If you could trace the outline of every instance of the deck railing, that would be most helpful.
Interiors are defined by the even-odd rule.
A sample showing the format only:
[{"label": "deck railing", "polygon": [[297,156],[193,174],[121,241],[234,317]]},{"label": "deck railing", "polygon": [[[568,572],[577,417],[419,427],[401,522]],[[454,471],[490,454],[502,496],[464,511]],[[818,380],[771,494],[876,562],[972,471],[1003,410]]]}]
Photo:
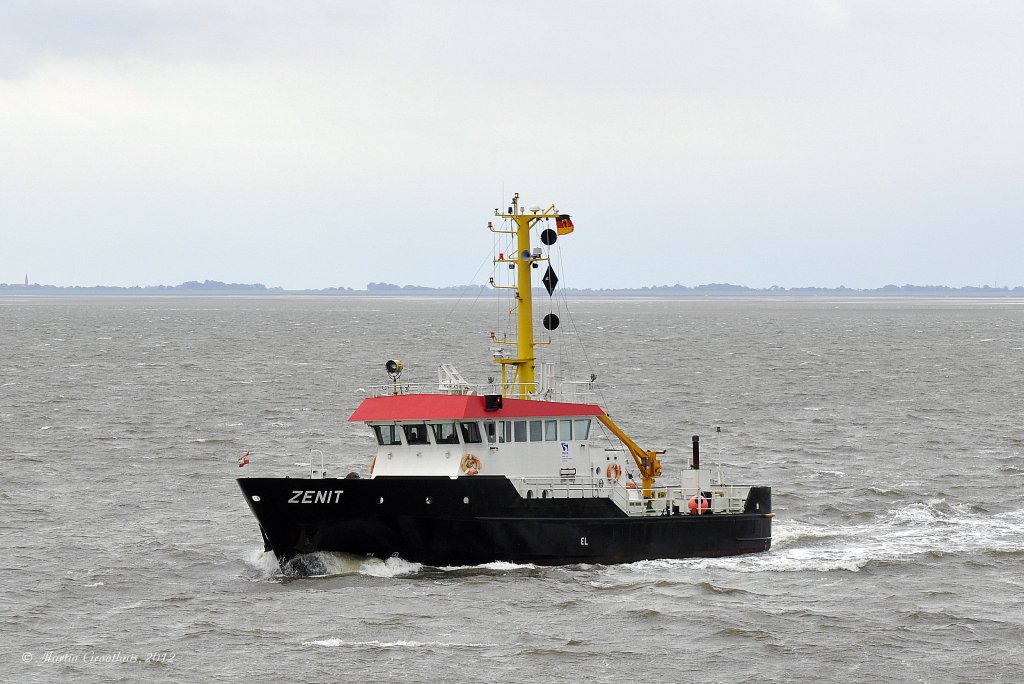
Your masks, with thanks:
[{"label": "deck railing", "polygon": [[[568,482],[566,478],[512,478],[518,489],[525,497],[530,491],[533,498],[611,498],[619,508],[631,515],[663,515],[665,511],[687,513],[690,497],[702,495],[695,487],[691,490],[676,486],[653,487],[649,498],[645,498],[641,489],[625,487],[618,483],[596,478],[578,478]],[[743,511],[750,487],[745,485],[713,485],[703,493],[711,492],[711,511],[715,513],[739,513]]]}]

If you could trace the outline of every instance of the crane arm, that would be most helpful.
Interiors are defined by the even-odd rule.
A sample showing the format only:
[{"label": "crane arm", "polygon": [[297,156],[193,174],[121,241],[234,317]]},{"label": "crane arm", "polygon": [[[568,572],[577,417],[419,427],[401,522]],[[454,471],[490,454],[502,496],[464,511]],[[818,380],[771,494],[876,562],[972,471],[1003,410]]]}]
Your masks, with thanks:
[{"label": "crane arm", "polygon": [[633,458],[641,474],[643,494],[645,498],[652,498],[655,479],[662,474],[661,462],[658,456],[665,453],[664,450],[658,451],[645,450],[638,445],[606,415],[598,415],[598,420],[604,425],[626,446]]}]

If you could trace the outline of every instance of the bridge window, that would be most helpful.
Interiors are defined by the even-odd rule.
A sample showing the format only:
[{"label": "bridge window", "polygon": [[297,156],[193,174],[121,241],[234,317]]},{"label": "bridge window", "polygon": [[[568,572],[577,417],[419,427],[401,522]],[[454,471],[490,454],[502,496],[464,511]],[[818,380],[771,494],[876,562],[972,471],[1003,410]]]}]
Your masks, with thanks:
[{"label": "bridge window", "polygon": [[539,420],[529,421],[529,436],[531,442],[536,442],[543,441],[543,422]]},{"label": "bridge window", "polygon": [[572,439],[572,420],[559,420],[559,436],[562,441],[567,441]]},{"label": "bridge window", "polygon": [[580,440],[587,440],[589,433],[590,419],[574,419],[574,429],[575,439]]},{"label": "bridge window", "polygon": [[527,442],[527,421],[514,421],[514,432],[515,442]]},{"label": "bridge window", "polygon": [[458,437],[454,423],[431,424],[435,438],[435,443],[440,444],[458,444]]},{"label": "bridge window", "polygon": [[557,441],[557,420],[546,420],[544,423],[544,432],[545,430],[544,439],[546,441]]},{"label": "bridge window", "polygon": [[512,421],[500,421],[499,443],[508,443],[512,442]]},{"label": "bridge window", "polygon": [[392,424],[390,425],[374,425],[373,428],[377,438],[379,445],[395,445],[400,444],[400,439],[397,425]]},{"label": "bridge window", "polygon": [[[479,424],[475,422],[461,422],[460,426],[463,442],[469,444],[482,442]],[[493,435],[489,435],[489,437],[493,437]],[[489,439],[489,441],[493,441],[493,439]]]},{"label": "bridge window", "polygon": [[492,444],[496,442],[497,435],[496,434],[496,425],[494,421],[488,421],[484,423],[485,431],[487,436],[487,441]]},{"label": "bridge window", "polygon": [[421,423],[419,424],[402,425],[405,435],[407,444],[414,445],[429,444],[426,424]]}]

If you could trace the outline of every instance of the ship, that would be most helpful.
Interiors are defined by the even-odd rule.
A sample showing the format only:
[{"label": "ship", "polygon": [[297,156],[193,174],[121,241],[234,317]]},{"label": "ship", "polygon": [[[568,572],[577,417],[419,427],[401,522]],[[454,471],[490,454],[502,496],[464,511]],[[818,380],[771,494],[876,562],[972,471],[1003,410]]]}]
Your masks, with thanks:
[{"label": "ship", "polygon": [[[699,435],[690,436],[692,452],[676,478],[662,475],[665,450],[643,449],[591,398],[595,375],[589,381],[561,380],[554,363],[538,359],[537,352],[560,325],[556,312],[542,316],[548,339],[535,339],[534,298],[552,295],[558,283],[550,246],[575,231],[571,217],[552,206],[522,206],[517,193],[506,208],[496,209],[486,228],[508,247],[492,256],[495,272],[489,285],[509,291],[515,329],[500,335],[491,332],[487,343],[501,376],[476,389],[450,363],[439,366],[437,386],[419,389],[400,380],[405,365],[397,358],[385,361],[388,380],[358,405],[348,422],[362,423],[372,439],[366,452],[367,472],[330,478],[322,463],[297,477],[237,477],[237,483],[259,526],[266,551],[272,551],[283,566],[324,551],[384,559],[395,557],[432,567],[472,566],[496,562],[542,565],[615,564],[645,560],[727,556],[768,551],[771,545],[772,502],[770,486],[729,484],[721,474],[701,465]],[[238,465],[248,468],[248,452]]]}]

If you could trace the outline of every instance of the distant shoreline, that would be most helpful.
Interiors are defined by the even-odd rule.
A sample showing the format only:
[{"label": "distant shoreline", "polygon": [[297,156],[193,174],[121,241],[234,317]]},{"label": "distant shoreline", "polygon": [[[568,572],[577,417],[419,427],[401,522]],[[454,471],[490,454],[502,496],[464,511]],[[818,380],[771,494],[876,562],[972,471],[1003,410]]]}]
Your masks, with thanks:
[{"label": "distant shoreline", "polygon": [[[418,286],[399,286],[386,283],[370,283],[364,291],[347,288],[329,288],[310,290],[289,290],[257,284],[224,283],[217,281],[191,281],[174,286],[66,286],[27,284],[0,284],[0,296],[57,297],[99,297],[208,296],[276,297],[289,296],[374,298],[402,298],[501,297],[500,291],[481,285],[434,288]],[[892,285],[871,289],[805,287],[797,288],[753,288],[728,284],[709,284],[690,287],[681,285],[634,288],[599,289],[559,288],[559,295],[577,298],[701,299],[710,298],[1018,298],[1024,297],[1024,286],[1013,287],[969,286],[956,288],[945,286]],[[543,288],[535,288],[535,294],[546,294]]]}]

